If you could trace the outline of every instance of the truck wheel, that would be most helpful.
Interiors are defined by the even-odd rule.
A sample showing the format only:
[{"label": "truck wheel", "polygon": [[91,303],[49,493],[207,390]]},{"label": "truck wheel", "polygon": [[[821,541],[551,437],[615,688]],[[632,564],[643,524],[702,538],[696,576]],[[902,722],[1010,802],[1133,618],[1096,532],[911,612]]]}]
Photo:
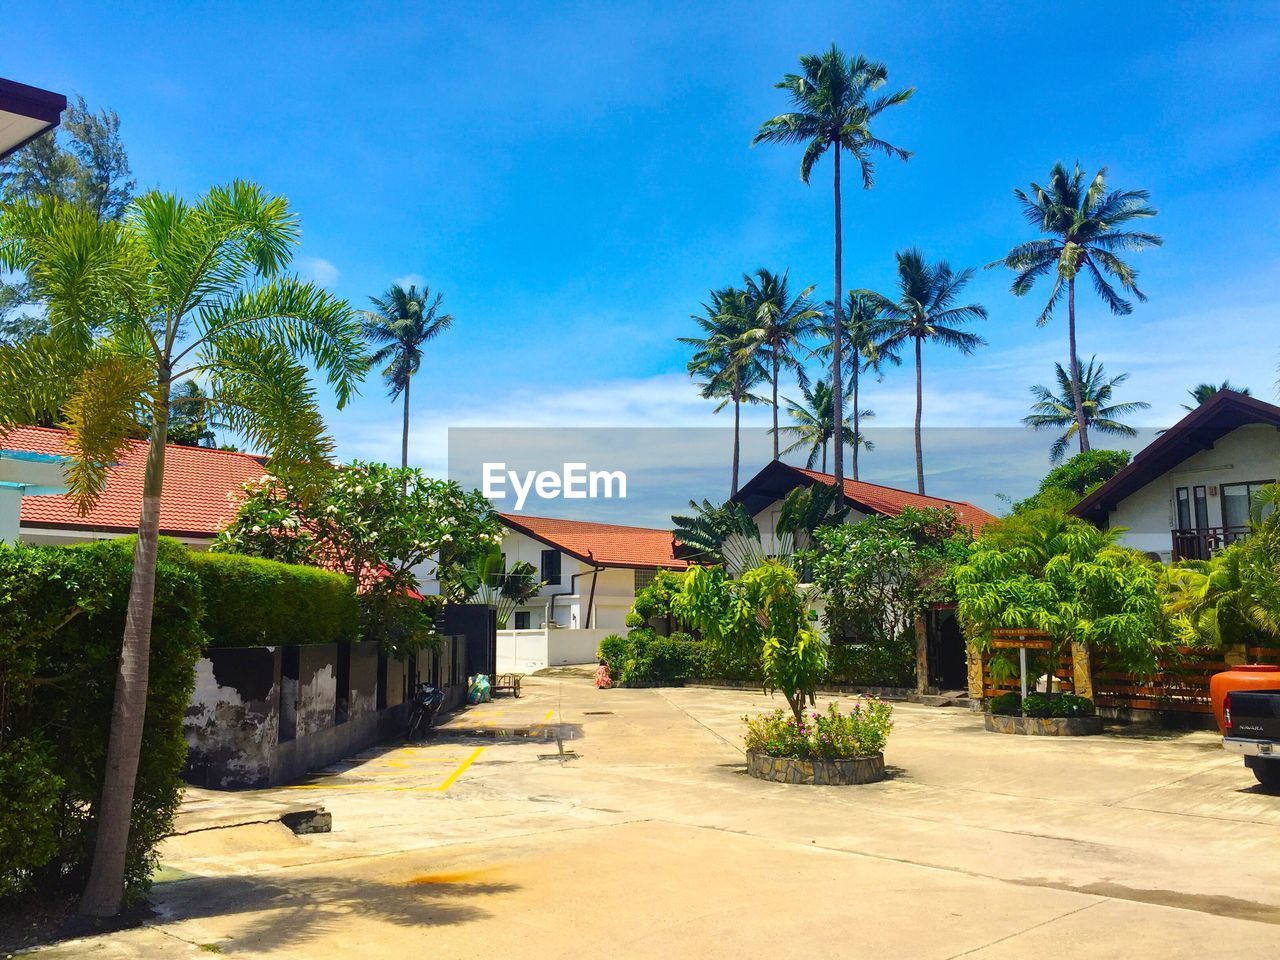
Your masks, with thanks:
[{"label": "truck wheel", "polygon": [[1271,790],[1280,790],[1280,760],[1271,759],[1265,760],[1260,759],[1253,762],[1252,769],[1256,779],[1262,786]]}]

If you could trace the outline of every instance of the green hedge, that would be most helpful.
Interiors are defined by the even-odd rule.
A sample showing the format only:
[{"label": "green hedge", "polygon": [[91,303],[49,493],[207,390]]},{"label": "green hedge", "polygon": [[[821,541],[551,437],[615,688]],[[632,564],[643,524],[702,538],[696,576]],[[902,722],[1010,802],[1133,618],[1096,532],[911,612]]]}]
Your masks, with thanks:
[{"label": "green hedge", "polygon": [[[86,877],[94,843],[94,816],[100,795],[132,568],[133,537],[67,548],[0,546],[0,687],[5,693],[0,721],[0,896],[36,889],[46,892],[80,889]],[[169,830],[180,796],[179,774],[187,753],[182,724],[194,683],[194,668],[207,638],[200,626],[204,600],[191,552],[175,541],[161,540],[158,557],[147,704],[126,870],[127,891],[132,898],[146,890],[155,860],[154,847]]]},{"label": "green hedge", "polygon": [[351,578],[329,571],[234,554],[196,553],[191,557],[202,584],[205,601],[204,627],[213,646],[240,646],[330,643],[354,640],[358,633],[359,609]]}]

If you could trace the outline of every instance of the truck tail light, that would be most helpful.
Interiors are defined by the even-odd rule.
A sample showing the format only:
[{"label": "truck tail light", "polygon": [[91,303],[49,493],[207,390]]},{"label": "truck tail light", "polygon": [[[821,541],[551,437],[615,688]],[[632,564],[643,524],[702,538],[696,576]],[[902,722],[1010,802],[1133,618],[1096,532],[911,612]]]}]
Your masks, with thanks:
[{"label": "truck tail light", "polygon": [[1223,712],[1223,725],[1225,733],[1229,734],[1232,730],[1231,707],[1231,694],[1228,692],[1224,699]]}]

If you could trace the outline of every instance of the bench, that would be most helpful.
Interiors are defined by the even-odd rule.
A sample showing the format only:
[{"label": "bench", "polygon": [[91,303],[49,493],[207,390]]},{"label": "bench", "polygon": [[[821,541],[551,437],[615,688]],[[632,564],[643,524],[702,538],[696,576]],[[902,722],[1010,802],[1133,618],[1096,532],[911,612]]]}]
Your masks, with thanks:
[{"label": "bench", "polygon": [[514,673],[507,673],[505,674],[496,674],[493,678],[491,685],[491,691],[495,694],[501,691],[510,691],[517,698],[521,696],[520,688],[522,675]]}]

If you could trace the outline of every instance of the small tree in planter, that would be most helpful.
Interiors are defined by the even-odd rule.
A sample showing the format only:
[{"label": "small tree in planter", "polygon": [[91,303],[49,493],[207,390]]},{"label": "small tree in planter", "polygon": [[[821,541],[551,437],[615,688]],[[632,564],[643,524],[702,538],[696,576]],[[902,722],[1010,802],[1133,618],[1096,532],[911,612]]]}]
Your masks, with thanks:
[{"label": "small tree in planter", "polygon": [[[959,615],[974,646],[984,652],[990,650],[994,628],[1033,628],[1046,631],[1050,645],[1046,655],[1050,675],[1072,642],[1105,650],[1133,673],[1151,673],[1156,669],[1158,652],[1166,634],[1157,567],[1135,551],[1116,546],[1117,531],[1103,531],[1080,519],[1056,511],[1038,510],[1012,516],[987,528],[972,547],[968,560],[953,573]],[[1052,683],[1046,699],[1052,701]]]}]

